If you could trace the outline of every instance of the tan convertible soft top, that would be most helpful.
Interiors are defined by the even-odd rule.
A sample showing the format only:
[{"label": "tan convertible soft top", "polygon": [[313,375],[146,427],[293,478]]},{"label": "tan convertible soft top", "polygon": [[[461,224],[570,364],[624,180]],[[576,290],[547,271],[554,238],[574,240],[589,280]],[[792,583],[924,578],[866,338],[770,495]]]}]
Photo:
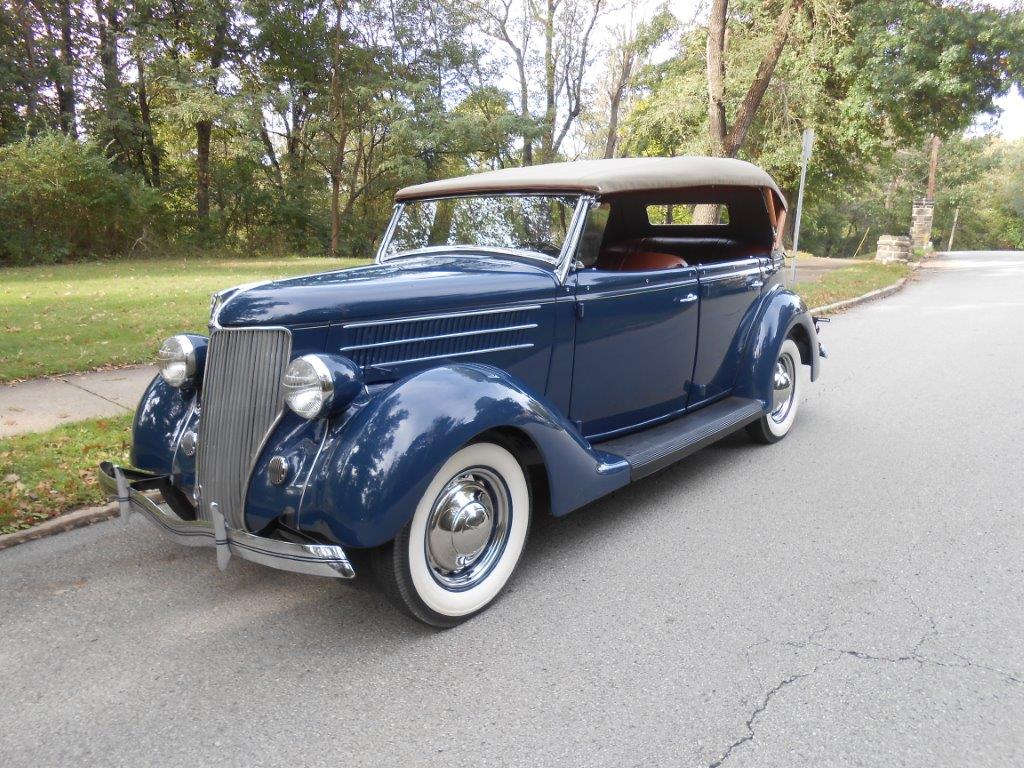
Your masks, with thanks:
[{"label": "tan convertible soft top", "polygon": [[555,163],[488,171],[466,176],[414,185],[401,189],[396,195],[396,200],[401,201],[462,194],[524,192],[570,192],[603,195],[627,192],[659,191],[712,186],[743,186],[772,190],[784,207],[785,200],[774,181],[765,171],[750,163],[738,159],[694,156],[663,158],[626,158]]}]

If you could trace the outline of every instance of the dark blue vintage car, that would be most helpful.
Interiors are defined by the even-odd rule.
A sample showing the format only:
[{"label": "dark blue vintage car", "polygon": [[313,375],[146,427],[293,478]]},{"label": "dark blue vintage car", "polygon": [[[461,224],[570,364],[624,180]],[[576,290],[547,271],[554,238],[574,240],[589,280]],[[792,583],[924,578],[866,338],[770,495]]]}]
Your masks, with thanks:
[{"label": "dark blue vintage car", "polygon": [[157,353],[161,370],[140,401],[134,425],[133,469],[103,464],[100,477],[121,502],[122,516],[136,509],[185,544],[214,545],[222,568],[233,555],[279,569],[346,579],[370,569],[397,604],[432,626],[452,626],[485,608],[508,583],[524,548],[533,514],[565,515],[740,428],[762,443],[778,442],[792,427],[800,400],[802,363],[816,379],[821,351],[814,322],[800,298],[780,284],[785,200],[766,172],[739,160],[681,157],[590,161],[494,171],[402,189],[374,265],[228,289],[214,296],[209,337],[185,334],[167,339]]}]

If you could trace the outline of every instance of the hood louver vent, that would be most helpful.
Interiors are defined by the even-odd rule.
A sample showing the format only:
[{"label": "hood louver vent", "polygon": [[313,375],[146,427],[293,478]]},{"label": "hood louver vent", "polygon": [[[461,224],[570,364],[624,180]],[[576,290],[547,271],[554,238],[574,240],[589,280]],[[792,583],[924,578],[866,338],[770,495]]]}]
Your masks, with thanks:
[{"label": "hood louver vent", "polygon": [[390,366],[451,357],[464,357],[500,351],[533,347],[531,331],[538,326],[533,316],[539,305],[442,315],[351,323],[344,325],[346,344],[339,350],[362,367]]}]

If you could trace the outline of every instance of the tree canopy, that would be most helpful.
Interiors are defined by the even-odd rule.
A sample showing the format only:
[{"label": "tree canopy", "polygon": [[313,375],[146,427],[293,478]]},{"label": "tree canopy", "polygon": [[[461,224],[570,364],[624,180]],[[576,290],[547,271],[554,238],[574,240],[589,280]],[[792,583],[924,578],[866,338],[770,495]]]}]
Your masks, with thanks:
[{"label": "tree canopy", "polygon": [[[731,153],[761,163],[792,195],[798,175],[801,130],[813,126],[818,135],[801,242],[827,254],[851,255],[867,229],[902,229],[929,135],[944,139],[941,170],[986,209],[964,227],[982,237],[981,219],[1010,243],[1020,194],[997,183],[991,171],[1021,158],[1015,145],[962,138],[964,131],[1022,76],[1023,15],[958,0],[714,0],[708,20],[675,18],[668,6],[645,13],[637,4],[584,0],[13,0],[0,6],[0,258],[4,263],[138,252],[178,241],[231,250],[366,256],[389,215],[393,190],[408,183],[480,169],[587,156]],[[79,217],[75,232],[48,218],[67,218],[57,205]],[[68,182],[46,192],[53,178]]]}]

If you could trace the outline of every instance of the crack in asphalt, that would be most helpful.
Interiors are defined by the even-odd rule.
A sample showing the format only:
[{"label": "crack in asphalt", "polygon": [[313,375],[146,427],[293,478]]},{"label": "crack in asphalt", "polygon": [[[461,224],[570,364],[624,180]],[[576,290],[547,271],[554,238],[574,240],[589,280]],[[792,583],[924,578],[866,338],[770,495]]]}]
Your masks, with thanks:
[{"label": "crack in asphalt", "polygon": [[964,663],[952,663],[928,657],[921,654],[920,649],[925,642],[938,634],[934,619],[929,617],[931,627],[915,644],[909,652],[898,656],[889,656],[873,654],[855,649],[841,648],[813,642],[798,643],[791,641],[784,643],[790,647],[801,648],[814,647],[829,652],[865,661],[899,664],[908,662],[923,666],[934,666],[943,668],[980,670],[998,675],[1008,682],[1024,685],[1024,679],[1013,673],[991,666],[977,663],[960,653],[953,654]]},{"label": "crack in asphalt", "polygon": [[817,673],[821,667],[832,662],[827,662],[816,666],[808,672],[791,675],[781,681],[767,692],[746,722],[746,734],[732,743],[728,747],[717,760],[709,764],[708,768],[720,768],[736,749],[744,744],[753,740],[755,735],[755,722],[767,708],[772,698],[784,688],[802,679]]},{"label": "crack in asphalt", "polygon": [[[834,654],[832,658],[816,666],[808,672],[790,675],[768,690],[745,723],[746,733],[731,743],[718,759],[709,764],[707,768],[720,768],[738,747],[754,740],[755,735],[755,723],[767,709],[773,697],[787,686],[816,673],[844,656],[866,661],[890,663],[896,664],[909,662],[922,666],[935,666],[947,668],[981,670],[1001,676],[1008,682],[1024,685],[1024,679],[1012,673],[987,665],[977,663],[961,653],[953,653],[964,663],[956,664],[922,656],[920,650],[927,641],[938,636],[939,632],[935,618],[922,611],[915,601],[909,600],[928,623],[928,628],[907,653],[897,656],[882,656],[854,649],[839,648],[816,642],[815,638],[825,634],[829,629],[829,624],[810,633],[804,642],[787,641],[781,645],[799,649],[814,648]],[[750,654],[753,649],[771,643],[769,639],[762,639],[746,647],[747,667],[760,685],[760,678],[755,672]]]},{"label": "crack in asphalt", "polygon": [[977,663],[962,654],[953,652],[953,653],[965,663],[961,665],[943,664],[946,666],[964,668],[971,668],[983,670],[1002,676],[1008,681],[1019,684],[1024,684],[1024,678],[998,668],[982,664]]}]

